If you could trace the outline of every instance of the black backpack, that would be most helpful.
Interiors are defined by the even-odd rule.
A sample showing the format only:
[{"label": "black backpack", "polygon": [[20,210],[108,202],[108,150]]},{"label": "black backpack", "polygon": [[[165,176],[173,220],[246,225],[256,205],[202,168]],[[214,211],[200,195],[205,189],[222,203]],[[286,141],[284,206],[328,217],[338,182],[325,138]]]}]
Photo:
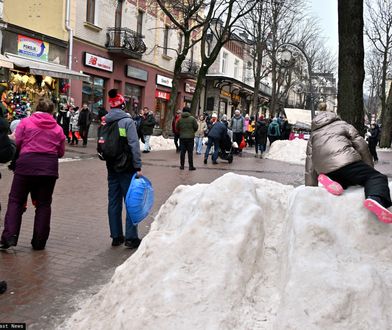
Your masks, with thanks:
[{"label": "black backpack", "polygon": [[108,124],[101,125],[98,130],[97,152],[100,159],[106,161],[118,172],[124,171],[130,168],[131,164],[131,155],[130,150],[128,144],[127,137],[121,137],[119,131],[118,121],[125,118],[128,118],[128,116],[119,119]]}]

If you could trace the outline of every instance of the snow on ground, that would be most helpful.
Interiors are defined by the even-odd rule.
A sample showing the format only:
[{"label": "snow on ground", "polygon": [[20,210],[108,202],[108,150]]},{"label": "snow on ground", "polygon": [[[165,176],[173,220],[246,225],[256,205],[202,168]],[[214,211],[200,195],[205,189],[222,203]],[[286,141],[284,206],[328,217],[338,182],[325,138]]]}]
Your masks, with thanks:
[{"label": "snow on ground", "polygon": [[392,277],[390,245],[392,237],[392,227],[378,222],[375,217],[362,207],[363,188],[351,188],[339,197],[328,194],[323,188],[302,186],[297,188],[262,179],[229,173],[208,184],[197,184],[193,186],[179,186],[161,208],[148,234],[137,251],[123,264],[117,268],[110,282],[103,287],[100,292],[81,305],[81,309],[69,318],[60,328],[75,329],[175,329],[182,330],[231,329],[388,329],[392,323]]},{"label": "snow on ground", "polygon": [[265,158],[292,163],[292,164],[305,165],[306,155],[306,151],[307,141],[302,139],[296,139],[292,140],[278,140],[273,143],[270,147],[268,151],[263,157]]},{"label": "snow on ground", "polygon": [[[151,151],[166,150],[175,150],[174,140],[172,139],[166,139],[162,136],[151,136],[150,141]],[[141,141],[140,143],[140,149],[143,150],[144,150],[144,145]]]},{"label": "snow on ground", "polygon": [[392,148],[377,148],[377,150],[375,151],[380,152],[392,152]]}]

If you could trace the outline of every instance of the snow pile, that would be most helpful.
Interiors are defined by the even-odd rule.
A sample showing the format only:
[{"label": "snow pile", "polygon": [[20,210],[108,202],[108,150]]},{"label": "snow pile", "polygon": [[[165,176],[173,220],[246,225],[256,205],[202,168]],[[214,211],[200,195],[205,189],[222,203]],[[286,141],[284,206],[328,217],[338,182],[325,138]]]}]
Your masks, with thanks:
[{"label": "snow pile", "polygon": [[363,188],[350,189],[338,198],[317,187],[293,187],[266,180],[229,173],[208,185],[179,186],[159,211],[155,222],[136,253],[118,268],[110,281],[61,327],[71,329],[271,329],[387,329],[392,322],[392,277],[390,243],[392,236],[392,227],[379,222],[361,206],[363,201]]},{"label": "snow pile", "polygon": [[[151,136],[150,141],[150,143],[151,151],[166,150],[175,150],[176,148],[174,144],[174,140],[172,139],[165,139],[162,135],[160,136]],[[144,145],[141,141],[140,144],[140,149],[144,151]]]},{"label": "snow pile", "polygon": [[305,165],[306,155],[306,151],[307,141],[302,139],[295,139],[293,140],[278,140],[273,143],[270,147],[268,151],[265,155],[264,158],[270,159],[292,163],[292,164]]}]

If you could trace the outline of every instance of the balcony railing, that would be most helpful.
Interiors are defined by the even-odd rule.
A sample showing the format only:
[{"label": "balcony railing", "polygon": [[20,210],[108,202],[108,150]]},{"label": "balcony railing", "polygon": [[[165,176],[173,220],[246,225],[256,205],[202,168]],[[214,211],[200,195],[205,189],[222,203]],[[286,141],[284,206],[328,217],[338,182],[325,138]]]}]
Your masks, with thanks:
[{"label": "balcony railing", "polygon": [[107,28],[107,40],[106,47],[110,52],[119,54],[125,56],[129,58],[140,59],[145,52],[147,48],[145,44],[142,40],[143,36],[134,31],[127,28]]},{"label": "balcony railing", "polygon": [[181,75],[184,76],[188,76],[191,78],[193,78],[197,76],[199,72],[200,66],[200,64],[194,61],[190,60],[187,60],[183,62],[181,69]]}]

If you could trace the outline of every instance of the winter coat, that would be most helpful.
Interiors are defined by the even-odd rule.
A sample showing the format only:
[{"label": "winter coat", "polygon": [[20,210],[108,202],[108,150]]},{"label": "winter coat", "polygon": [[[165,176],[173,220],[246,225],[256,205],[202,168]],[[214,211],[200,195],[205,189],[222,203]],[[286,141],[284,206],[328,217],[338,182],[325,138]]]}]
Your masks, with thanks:
[{"label": "winter coat", "polygon": [[15,153],[16,149],[15,143],[11,140],[9,139],[8,134],[8,123],[5,119],[0,117],[0,163],[6,163],[12,160],[13,157]]},{"label": "winter coat", "polygon": [[370,143],[376,143],[376,145],[379,139],[380,131],[380,130],[378,126],[375,126],[375,128],[371,128],[370,131],[370,137],[369,135],[368,139]]},{"label": "winter coat", "polygon": [[223,140],[225,136],[227,133],[227,126],[223,123],[219,121],[216,121],[212,126],[207,136],[214,139]]},{"label": "winter coat", "polygon": [[244,118],[240,115],[238,116],[234,116],[231,120],[230,126],[234,134],[235,133],[243,133],[245,132],[244,127]]},{"label": "winter coat", "polygon": [[92,121],[92,114],[88,108],[82,108],[79,114],[78,122],[78,126],[81,127],[89,127]]},{"label": "winter coat", "polygon": [[205,132],[207,129],[207,125],[205,121],[203,120],[197,120],[198,125],[198,129],[195,134],[196,137],[204,137],[205,133]]},{"label": "winter coat", "polygon": [[263,120],[258,120],[256,124],[255,133],[255,142],[258,144],[262,145],[266,145],[267,141],[267,125],[265,121]]},{"label": "winter coat", "polygon": [[198,129],[198,125],[197,121],[191,114],[187,112],[183,112],[180,119],[179,120],[176,125],[176,129],[179,133],[181,139],[192,139],[195,137],[195,133]]},{"label": "winter coat", "polygon": [[180,118],[181,118],[181,114],[176,114],[172,121],[172,132],[177,135],[178,133],[178,131],[176,129],[176,125]]},{"label": "winter coat", "polygon": [[149,113],[149,114],[141,119],[140,128],[141,133],[144,135],[151,135],[153,134],[153,130],[156,123],[155,119],[152,113]]},{"label": "winter coat", "polygon": [[335,113],[329,112],[320,112],[313,120],[311,125],[312,133],[307,145],[306,155],[305,176],[305,185],[310,186],[318,186],[317,178],[319,174],[326,174],[339,169],[347,165],[361,160],[373,167],[373,161],[368,146],[363,138],[359,134],[353,126],[342,120]]},{"label": "winter coat", "polygon": [[20,151],[20,155],[28,153],[56,154],[59,158],[64,155],[65,147],[65,136],[61,127],[57,123],[50,113],[36,112],[29,117],[22,120],[15,131],[15,137],[17,149]]},{"label": "winter coat", "polygon": [[68,115],[70,119],[69,127],[69,131],[74,132],[79,131],[79,125],[78,127],[79,117],[79,111],[70,111],[69,110]]},{"label": "winter coat", "polygon": [[[281,128],[277,120],[276,119],[272,119],[274,120],[269,124],[267,134],[268,136],[279,137],[281,136]],[[274,127],[274,131],[273,129]]]},{"label": "winter coat", "polygon": [[[132,159],[132,163],[133,169],[137,171],[141,169],[142,165],[139,141],[135,123],[133,119],[122,110],[120,109],[112,108],[105,117],[105,121],[108,125],[114,121],[118,120],[118,125],[120,133],[120,137],[126,137],[128,142]],[[107,167],[111,169],[111,164],[107,163]]]}]

